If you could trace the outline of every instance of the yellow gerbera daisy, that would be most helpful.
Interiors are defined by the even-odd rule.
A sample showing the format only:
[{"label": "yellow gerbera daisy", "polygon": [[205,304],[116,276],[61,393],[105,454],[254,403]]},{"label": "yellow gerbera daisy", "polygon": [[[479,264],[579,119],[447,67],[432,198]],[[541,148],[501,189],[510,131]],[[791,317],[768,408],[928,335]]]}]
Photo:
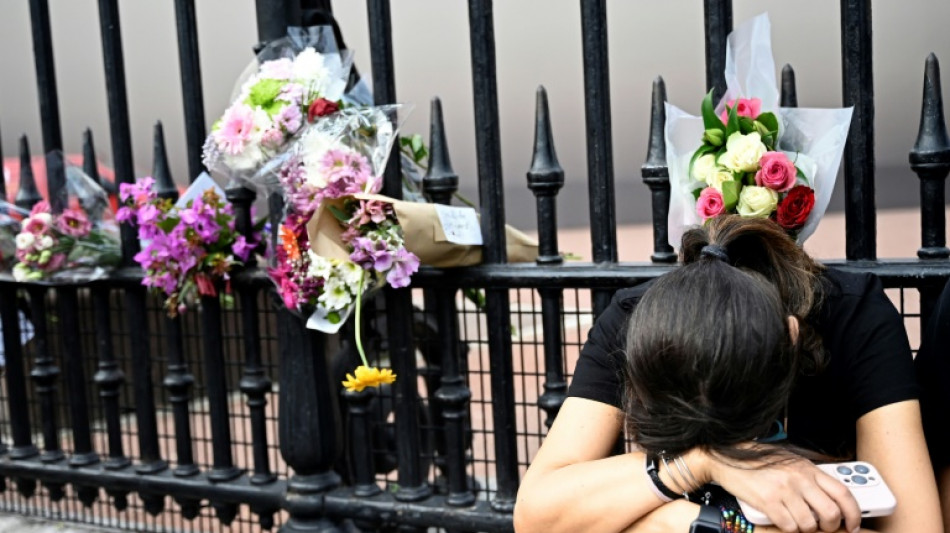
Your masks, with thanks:
[{"label": "yellow gerbera daisy", "polygon": [[347,379],[341,383],[347,391],[356,392],[360,392],[367,387],[378,387],[382,384],[390,384],[394,382],[396,378],[391,369],[386,368],[382,369],[360,365],[356,369],[354,374],[347,374]]}]

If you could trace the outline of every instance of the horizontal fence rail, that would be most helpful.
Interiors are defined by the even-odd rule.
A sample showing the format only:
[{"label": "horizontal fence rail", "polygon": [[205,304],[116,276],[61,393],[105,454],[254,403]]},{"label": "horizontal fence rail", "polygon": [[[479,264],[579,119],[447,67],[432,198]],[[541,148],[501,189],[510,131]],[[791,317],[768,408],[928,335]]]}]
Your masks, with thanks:
[{"label": "horizontal fence rail", "polygon": [[[478,176],[458,176],[449,154],[473,147],[448,146],[441,100],[431,100],[428,163],[421,187],[428,201],[449,205],[462,180],[478,180],[485,262],[480,266],[453,269],[421,268],[409,288],[386,290],[381,298],[368,298],[362,328],[371,363],[392,366],[400,379],[391,386],[344,393],[340,383],[358,361],[351,323],[336,337],[306,329],[304,318],[283,308],[264,267],[252,259],[231,278],[232,300],[203,297],[198,308],[173,318],[166,315],[159,297],[142,287],[143,272],[132,259],[141,246],[132,226],[122,226],[123,265],[104,278],[86,283],[24,283],[0,274],[0,321],[5,362],[0,390],[0,510],[140,531],[428,531],[512,531],[512,511],[520,479],[562,405],[585,334],[617,289],[641,284],[676,268],[667,225],[670,186],[664,137],[666,86],[662,77],[653,81],[649,143],[640,172],[653,209],[653,251],[647,263],[618,262],[607,38],[609,19],[605,0],[580,1],[592,252],[593,262],[565,262],[558,247],[557,203],[566,175],[559,162],[546,88],[537,88],[532,162],[525,172],[538,217],[539,258],[531,264],[511,264],[507,259],[493,1],[471,0],[467,4]],[[869,2],[841,0],[844,102],[856,108],[845,164],[848,247],[844,259],[825,261],[833,267],[879,275],[915,339],[950,275],[950,249],[946,248],[944,189],[950,169],[950,141],[944,116],[937,57],[926,58],[919,134],[908,158],[920,180],[922,225],[918,258],[875,260],[872,61]],[[134,181],[118,1],[98,0],[112,151],[117,185]],[[201,143],[206,133],[194,0],[174,0],[190,182],[201,172]],[[30,0],[44,153],[62,146],[47,0]],[[367,0],[374,95],[378,104],[397,102],[390,0]],[[282,36],[287,26],[306,20],[333,23],[333,8],[327,0],[256,1],[260,45]],[[733,24],[730,0],[704,0],[707,85],[721,95],[726,38]],[[42,200],[31,164],[30,141],[22,136],[18,190],[0,189],[26,210]],[[162,123],[154,127],[153,175],[162,198],[177,200],[177,187],[169,169]],[[225,187],[240,233],[251,236],[256,194],[234,182]],[[64,161],[47,159],[48,200],[65,199]],[[84,170],[99,181],[92,131],[83,132]],[[785,65],[782,76],[782,105],[797,106],[794,69]],[[398,154],[385,170],[385,193],[402,196]]]}]

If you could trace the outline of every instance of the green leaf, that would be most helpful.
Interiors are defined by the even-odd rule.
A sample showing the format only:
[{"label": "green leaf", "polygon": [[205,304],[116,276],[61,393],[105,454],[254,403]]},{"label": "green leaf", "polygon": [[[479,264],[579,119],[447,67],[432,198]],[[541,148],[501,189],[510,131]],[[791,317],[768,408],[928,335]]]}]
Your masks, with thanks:
[{"label": "green leaf", "polygon": [[757,131],[753,121],[747,117],[742,116],[738,116],[737,118],[739,125],[739,129],[743,134],[747,134],[752,132]]},{"label": "green leaf", "polygon": [[694,198],[694,200],[698,200],[698,199],[705,187],[702,187],[695,189],[691,192]]},{"label": "green leaf", "polygon": [[329,312],[326,317],[328,322],[331,324],[337,324],[341,321],[341,317],[339,313],[335,311],[331,312]]},{"label": "green leaf", "polygon": [[796,172],[797,178],[801,179],[804,183],[804,184],[809,186],[810,188],[810,183],[808,179],[804,173],[800,168],[796,166]]},{"label": "green leaf", "polygon": [[769,112],[765,112],[760,114],[756,119],[756,121],[763,125],[773,136],[777,134],[778,130],[778,121],[776,117],[773,113]]},{"label": "green leaf", "polygon": [[717,129],[725,131],[725,127],[720,119],[716,114],[712,101],[712,90],[704,97],[701,107],[701,112],[704,123],[704,129]]},{"label": "green leaf", "polygon": [[733,108],[729,108],[728,118],[728,122],[726,128],[726,134],[727,142],[729,136],[736,132],[739,132],[740,130],[739,122],[735,107],[731,107]]},{"label": "green leaf", "polygon": [[730,211],[734,209],[738,201],[739,193],[741,190],[741,184],[737,181],[724,181],[722,184],[722,195],[726,211]]},{"label": "green leaf", "polygon": [[341,222],[347,222],[351,217],[337,207],[333,205],[328,205],[328,208],[333,215]]},{"label": "green leaf", "polygon": [[157,227],[165,233],[170,233],[178,224],[180,220],[176,217],[170,217],[164,219],[157,223]]}]

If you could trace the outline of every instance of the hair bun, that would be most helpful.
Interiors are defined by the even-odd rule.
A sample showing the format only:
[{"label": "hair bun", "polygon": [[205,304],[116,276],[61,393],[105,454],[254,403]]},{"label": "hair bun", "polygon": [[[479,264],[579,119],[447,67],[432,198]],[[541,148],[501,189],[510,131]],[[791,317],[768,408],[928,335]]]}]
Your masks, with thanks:
[{"label": "hair bun", "polygon": [[730,261],[729,257],[724,248],[716,244],[707,244],[701,249],[700,254],[702,256],[720,260],[728,264]]}]

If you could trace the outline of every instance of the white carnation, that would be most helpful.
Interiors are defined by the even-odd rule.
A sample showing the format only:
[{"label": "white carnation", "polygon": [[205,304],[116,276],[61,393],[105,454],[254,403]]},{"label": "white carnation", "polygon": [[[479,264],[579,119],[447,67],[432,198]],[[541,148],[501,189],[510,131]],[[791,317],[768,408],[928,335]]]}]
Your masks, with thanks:
[{"label": "white carnation", "polygon": [[24,232],[17,235],[15,239],[17,249],[21,250],[30,248],[35,242],[35,238],[34,234],[28,232]]},{"label": "white carnation", "polygon": [[325,64],[324,56],[316,52],[312,47],[308,47],[298,54],[295,58],[293,64],[293,79],[301,82],[307,85],[311,83],[317,83],[328,75],[328,70]]}]

